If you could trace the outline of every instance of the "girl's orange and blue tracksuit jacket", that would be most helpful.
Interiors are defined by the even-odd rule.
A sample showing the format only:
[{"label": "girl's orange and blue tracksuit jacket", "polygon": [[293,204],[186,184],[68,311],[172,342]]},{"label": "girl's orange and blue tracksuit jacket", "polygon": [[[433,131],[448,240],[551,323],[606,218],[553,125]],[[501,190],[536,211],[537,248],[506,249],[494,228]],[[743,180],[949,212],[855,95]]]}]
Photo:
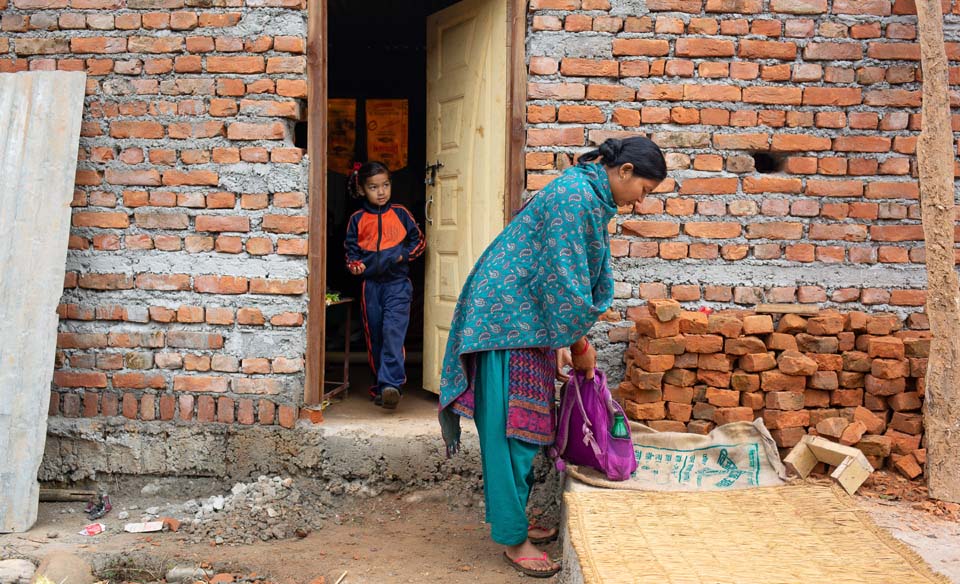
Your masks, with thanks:
[{"label": "girl's orange and blue tracksuit jacket", "polygon": [[371,390],[378,395],[386,387],[401,389],[406,380],[403,345],[409,323],[413,290],[409,275],[409,263],[423,255],[425,247],[424,236],[410,212],[403,205],[389,204],[379,207],[364,201],[363,208],[352,215],[348,224],[345,245],[347,264],[360,261],[367,267],[363,273],[363,317],[371,366],[377,378],[376,386]]}]

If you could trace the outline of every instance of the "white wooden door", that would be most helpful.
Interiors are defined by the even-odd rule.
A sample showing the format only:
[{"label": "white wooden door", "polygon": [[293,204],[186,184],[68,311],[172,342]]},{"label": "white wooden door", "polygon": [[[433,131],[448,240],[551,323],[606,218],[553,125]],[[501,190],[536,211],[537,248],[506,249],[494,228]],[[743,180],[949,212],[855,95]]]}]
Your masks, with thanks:
[{"label": "white wooden door", "polygon": [[465,0],[428,17],[427,27],[427,164],[440,163],[434,182],[427,189],[427,257],[425,291],[425,317],[423,375],[425,389],[439,393],[442,361],[455,305],[463,284],[478,257],[503,228],[507,122],[506,0]]}]

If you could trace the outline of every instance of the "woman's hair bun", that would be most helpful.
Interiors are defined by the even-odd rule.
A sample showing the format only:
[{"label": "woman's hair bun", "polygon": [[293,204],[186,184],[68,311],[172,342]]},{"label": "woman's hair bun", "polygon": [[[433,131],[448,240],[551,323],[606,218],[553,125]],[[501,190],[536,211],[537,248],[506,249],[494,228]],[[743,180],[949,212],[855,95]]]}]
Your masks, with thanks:
[{"label": "woman's hair bun", "polygon": [[605,164],[612,165],[618,160],[622,151],[623,145],[622,140],[610,138],[604,141],[599,147],[599,152]]}]

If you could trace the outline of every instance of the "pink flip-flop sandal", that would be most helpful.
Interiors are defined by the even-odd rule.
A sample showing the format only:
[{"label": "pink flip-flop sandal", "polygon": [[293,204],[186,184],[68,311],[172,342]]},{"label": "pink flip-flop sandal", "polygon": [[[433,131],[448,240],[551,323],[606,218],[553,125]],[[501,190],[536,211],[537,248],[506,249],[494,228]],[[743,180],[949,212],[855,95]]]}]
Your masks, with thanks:
[{"label": "pink flip-flop sandal", "polygon": [[515,560],[510,558],[505,551],[503,555],[504,560],[512,567],[525,575],[536,578],[549,578],[557,574],[561,568],[558,564],[556,568],[544,570],[537,570],[523,566],[520,562],[531,561],[549,561],[546,551],[539,557],[522,557]]}]

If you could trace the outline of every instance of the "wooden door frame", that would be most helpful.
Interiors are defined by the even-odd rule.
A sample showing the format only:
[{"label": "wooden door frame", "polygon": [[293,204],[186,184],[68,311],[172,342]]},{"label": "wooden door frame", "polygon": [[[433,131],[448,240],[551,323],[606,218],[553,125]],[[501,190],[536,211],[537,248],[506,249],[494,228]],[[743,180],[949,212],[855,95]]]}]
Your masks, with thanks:
[{"label": "wooden door frame", "polygon": [[[310,0],[308,4],[307,72],[309,185],[308,304],[304,398],[303,405],[314,406],[320,404],[325,386],[324,371],[325,362],[326,290],[327,193],[326,188],[327,164],[327,124],[328,0]],[[507,70],[508,86],[506,108],[507,124],[504,211],[505,224],[511,219],[520,205],[525,184],[524,152],[525,148],[526,70],[525,44],[527,25],[527,0],[501,0],[507,3]]]}]

